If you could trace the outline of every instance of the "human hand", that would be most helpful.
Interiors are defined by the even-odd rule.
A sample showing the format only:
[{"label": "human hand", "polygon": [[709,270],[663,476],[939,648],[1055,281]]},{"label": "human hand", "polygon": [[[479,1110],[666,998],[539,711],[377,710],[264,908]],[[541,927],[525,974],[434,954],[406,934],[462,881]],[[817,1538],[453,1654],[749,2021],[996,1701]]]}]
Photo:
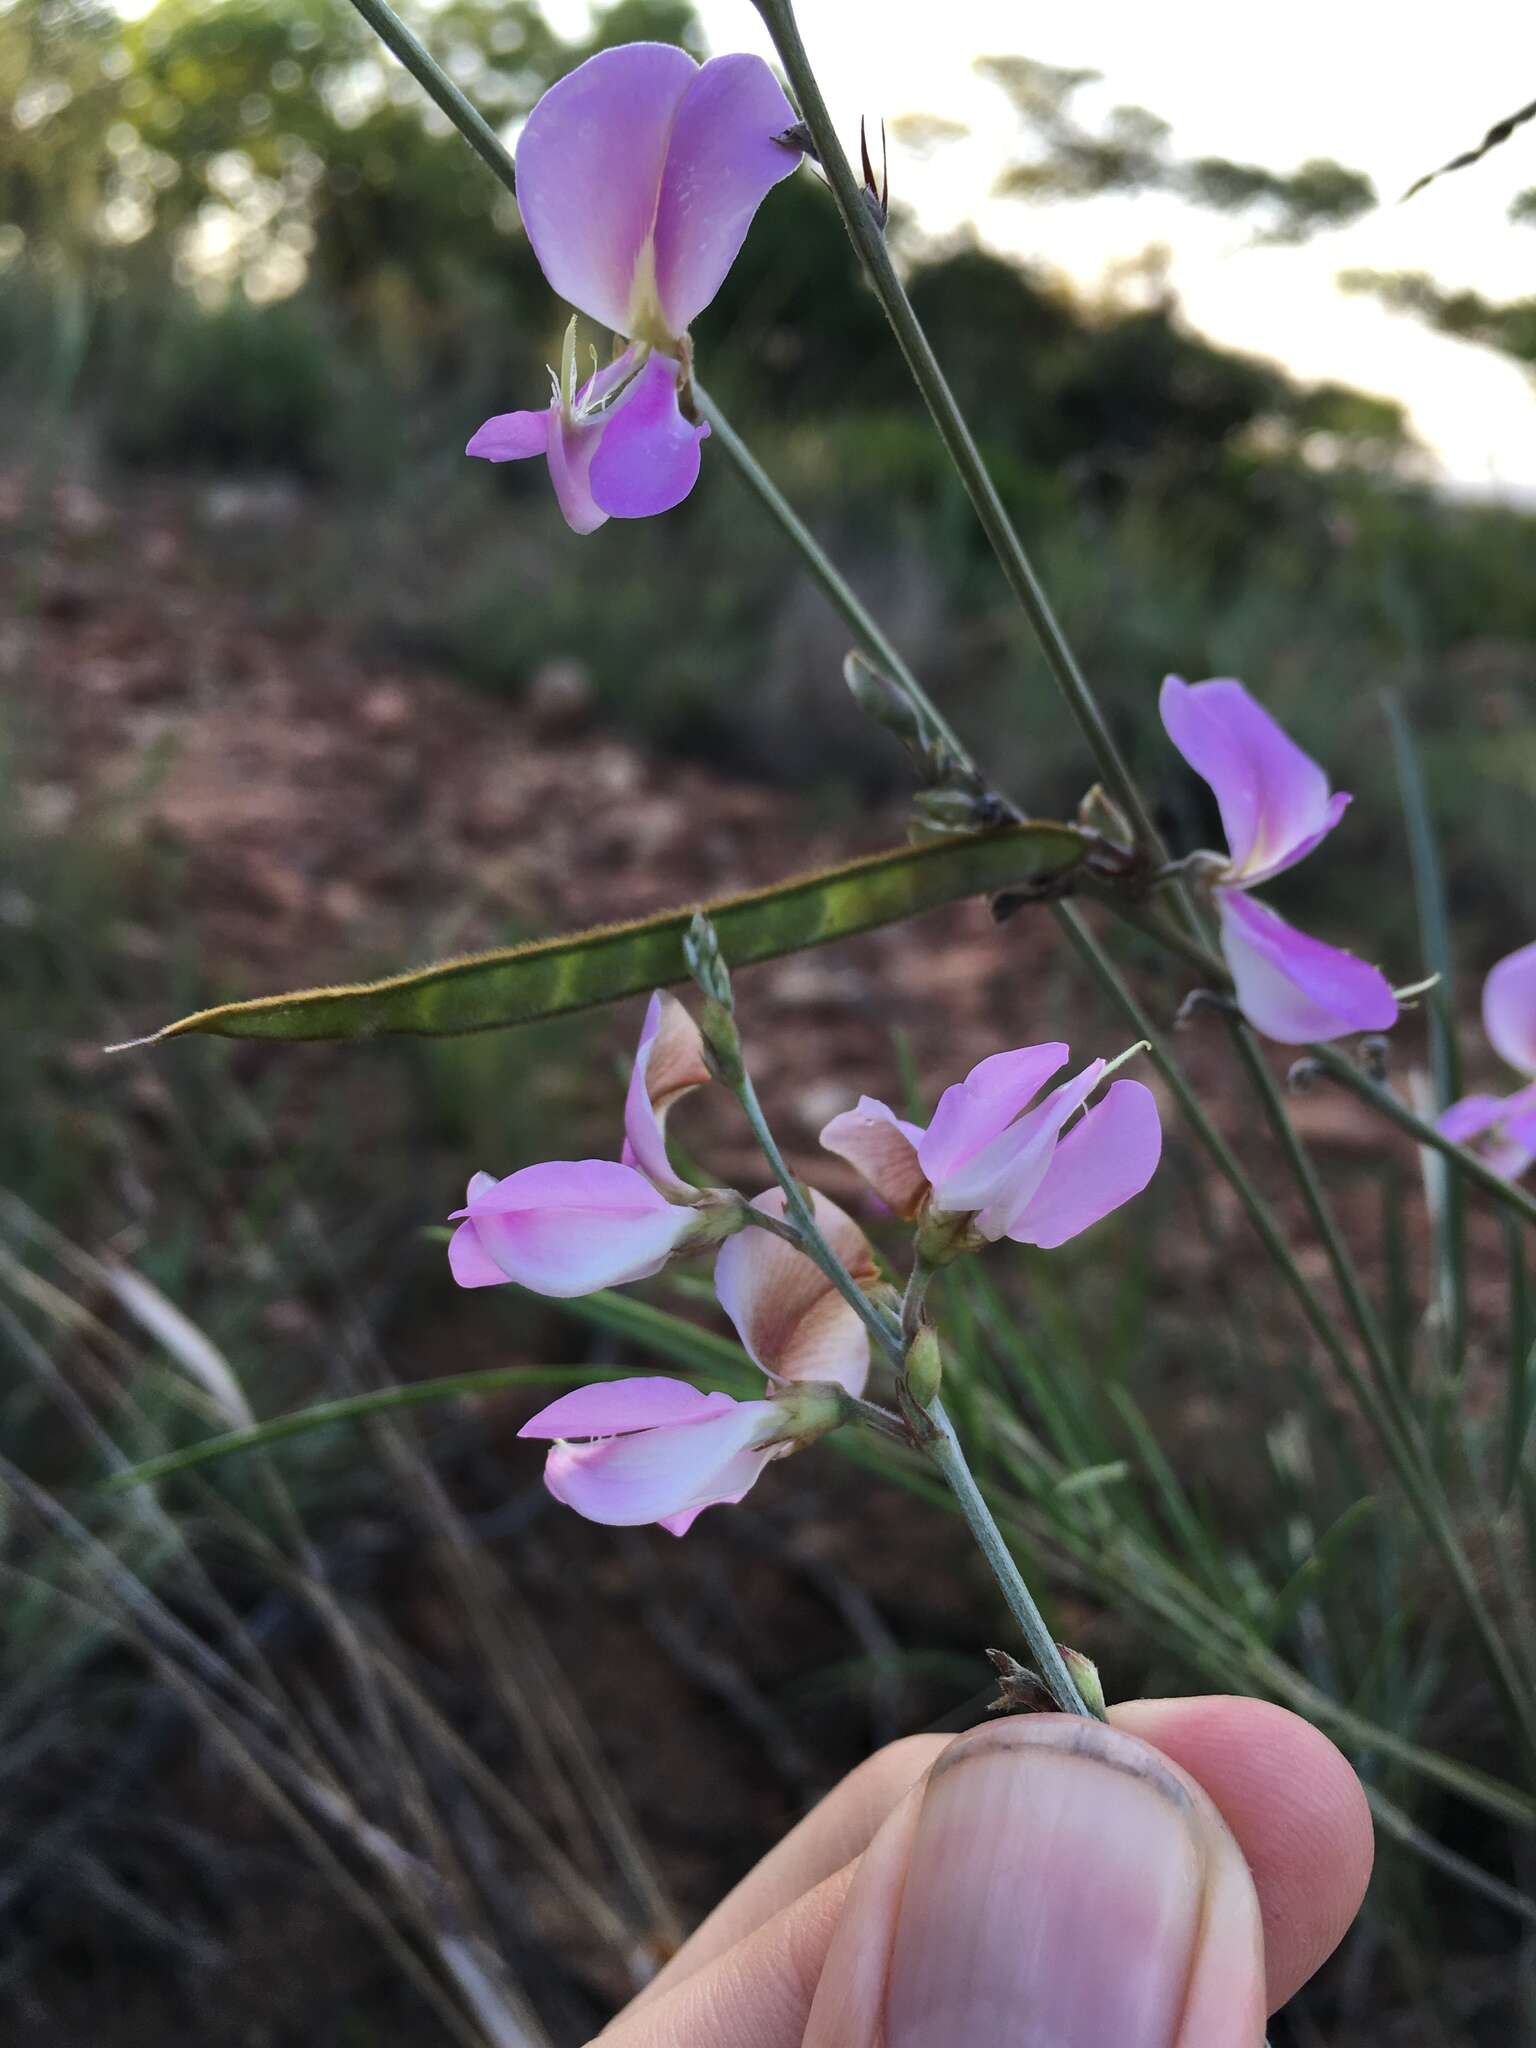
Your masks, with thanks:
[{"label": "human hand", "polygon": [[1354,1772],[1325,1736],[1281,1708],[1241,1697],[1136,1701],[1111,1709],[1111,1726],[1052,1714],[1014,1718],[953,1738],[917,1735],[883,1749],[852,1773],[740,1883],[645,1991],[600,2035],[601,2048],[1016,2048],[1260,2048],[1266,2020],[1329,1956],[1357,1911],[1373,1861],[1370,1815]]}]

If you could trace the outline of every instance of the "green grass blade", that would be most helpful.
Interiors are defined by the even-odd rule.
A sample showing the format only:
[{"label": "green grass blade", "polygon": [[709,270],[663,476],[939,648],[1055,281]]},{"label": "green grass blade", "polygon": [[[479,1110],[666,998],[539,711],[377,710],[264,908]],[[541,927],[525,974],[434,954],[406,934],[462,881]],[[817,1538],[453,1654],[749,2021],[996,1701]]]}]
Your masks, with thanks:
[{"label": "green grass blade", "polygon": [[[1389,691],[1383,697],[1408,840],[1424,972],[1439,978],[1424,998],[1427,1015],[1430,1064],[1437,1113],[1445,1109],[1464,1092],[1455,1025],[1455,966],[1442,860],[1418,751],[1408,719],[1396,694]],[[1433,1196],[1437,1264],[1445,1333],[1445,1361],[1452,1376],[1460,1371],[1466,1345],[1465,1191],[1460,1177],[1448,1171],[1439,1158],[1426,1153],[1423,1157]]]},{"label": "green grass blade", "polygon": [[115,1494],[241,1453],[263,1449],[288,1438],[400,1408],[431,1405],[460,1398],[492,1394],[513,1388],[593,1382],[630,1376],[626,1369],[597,1366],[569,1367],[530,1366],[489,1369],[397,1385],[323,1402],[253,1425],[217,1435],[117,1471],[97,1489],[104,1494]]},{"label": "green grass blade", "polygon": [[[150,1044],[189,1034],[295,1041],[362,1038],[383,1034],[452,1035],[524,1024],[569,1013],[688,979],[682,941],[697,906],[690,905],[642,919],[451,960],[369,984],[316,988],[226,1004],[193,1013],[132,1044]],[[715,924],[728,965],[739,967],[846,938],[969,897],[1064,876],[1082,859],[1084,836],[1066,825],[1031,822],[872,855],[702,906]]]},{"label": "green grass blade", "polygon": [[1527,1440],[1536,1410],[1536,1331],[1533,1327],[1533,1310],[1522,1236],[1512,1219],[1505,1218],[1509,1285],[1508,1374],[1505,1398],[1505,1435],[1500,1500],[1506,1508],[1513,1498]]}]

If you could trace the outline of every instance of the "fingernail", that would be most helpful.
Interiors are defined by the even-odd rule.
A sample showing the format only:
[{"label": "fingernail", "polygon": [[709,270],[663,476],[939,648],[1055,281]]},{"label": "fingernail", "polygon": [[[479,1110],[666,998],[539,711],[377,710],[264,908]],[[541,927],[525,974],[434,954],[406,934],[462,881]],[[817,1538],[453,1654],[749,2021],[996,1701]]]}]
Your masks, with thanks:
[{"label": "fingernail", "polygon": [[933,1771],[918,1816],[886,1979],[887,2048],[955,2048],[965,2042],[1036,2044],[1043,2048],[1173,2048],[1198,1938],[1205,1856],[1199,1817],[1186,1790],[1140,1745],[1095,1722],[1045,1719],[1013,1723],[948,1754]]}]

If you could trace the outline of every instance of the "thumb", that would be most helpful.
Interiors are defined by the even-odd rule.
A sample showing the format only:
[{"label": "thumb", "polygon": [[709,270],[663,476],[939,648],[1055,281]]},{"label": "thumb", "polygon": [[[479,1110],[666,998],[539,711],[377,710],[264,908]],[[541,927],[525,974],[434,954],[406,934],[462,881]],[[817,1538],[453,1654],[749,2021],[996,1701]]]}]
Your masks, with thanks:
[{"label": "thumb", "polygon": [[802,2048],[954,2048],[955,2042],[1023,2042],[1047,2048],[1254,2048],[1264,2041],[1264,1970],[1258,1905],[1249,1871],[1227,1827],[1204,1791],[1165,1757],[1133,1736],[1097,1722],[1055,1715],[1005,1722],[958,1739],[886,1820],[859,1862],[820,1973]]}]

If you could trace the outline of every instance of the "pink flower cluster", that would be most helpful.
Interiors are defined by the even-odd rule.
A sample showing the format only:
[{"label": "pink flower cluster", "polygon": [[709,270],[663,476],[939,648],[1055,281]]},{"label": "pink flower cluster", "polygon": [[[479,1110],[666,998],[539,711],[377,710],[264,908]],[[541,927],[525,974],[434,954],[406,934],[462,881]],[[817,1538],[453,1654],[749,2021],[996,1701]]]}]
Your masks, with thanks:
[{"label": "pink flower cluster", "polygon": [[1172,675],[1162,685],[1160,708],[1165,731],[1191,768],[1207,782],[1216,797],[1228,843],[1228,860],[1213,889],[1220,923],[1221,944],[1243,1014],[1260,1032],[1286,1045],[1325,1041],[1355,1032],[1388,1030],[1397,1020],[1398,1006],[1390,985],[1377,968],[1296,929],[1248,892],[1307,857],[1339,823],[1351,799],[1344,792],[1330,793],[1327,775],[1236,680],[1212,680],[1192,686]]},{"label": "pink flower cluster", "polygon": [[[763,1398],[743,1402],[669,1378],[626,1379],[584,1387],[559,1398],[524,1425],[521,1435],[551,1440],[544,1478],[554,1496],[594,1521],[622,1525],[656,1522],[680,1535],[707,1505],[741,1500],[769,1463],[843,1421],[870,1374],[870,1340],[864,1319],[798,1245],[752,1220],[785,1224],[785,1196],[775,1187],[748,1203],[731,1189],[698,1189],[677,1174],[666,1152],[666,1118],[675,1101],[711,1078],[703,1041],[684,1005],[660,991],[651,997],[626,1098],[622,1160],[552,1161],[526,1167],[501,1180],[476,1174],[448,1250],[453,1277],[466,1288],[511,1282],[561,1298],[645,1278],[679,1255],[718,1248],[714,1289],[746,1352],[766,1377]],[[890,1210],[917,1223],[925,1256],[939,1260],[1003,1237],[1053,1247],[1086,1229],[1146,1186],[1160,1158],[1161,1132],[1154,1097],[1138,1082],[1115,1080],[1097,1107],[1083,1108],[1106,1068],[1102,1059],[1040,1096],[1069,1057],[1066,1045],[1050,1043],[993,1056],[945,1092],[926,1131],[867,1098],[825,1127],[823,1143],[857,1167]],[[878,1286],[881,1273],[864,1230],[824,1194],[810,1193],[818,1230],[859,1290]]]}]

